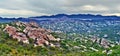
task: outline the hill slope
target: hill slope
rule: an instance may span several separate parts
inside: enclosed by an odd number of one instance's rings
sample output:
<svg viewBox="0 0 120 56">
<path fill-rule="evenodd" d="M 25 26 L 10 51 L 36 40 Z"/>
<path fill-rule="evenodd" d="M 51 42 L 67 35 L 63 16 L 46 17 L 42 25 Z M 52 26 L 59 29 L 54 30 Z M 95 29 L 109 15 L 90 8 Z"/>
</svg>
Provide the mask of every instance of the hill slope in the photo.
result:
<svg viewBox="0 0 120 56">
<path fill-rule="evenodd" d="M 35 41 L 34 43 L 34 39 L 32 39 L 28 38 L 29 42 L 29 44 L 27 44 L 17 40 L 18 39 L 14 39 L 10 36 L 9 35 L 7 32 L 3 31 L 7 25 L 14 27 L 17 29 L 22 29 L 16 32 L 24 32 L 22 31 L 26 28 L 22 25 L 24 24 L 19 24 L 21 25 L 17 24 L 22 22 L 12 22 L 10 23 L 1 23 L 0 26 L 1 26 L 0 29 L 0 55 L 5 56 L 10 56 L 8 55 L 15 56 L 21 56 L 25 55 L 32 56 L 46 56 L 44 55 L 51 56 L 71 56 L 69 55 L 74 56 L 72 55 L 81 56 L 96 56 L 111 55 L 111 56 L 116 55 L 120 55 L 119 51 L 120 47 L 119 45 L 116 45 L 116 43 L 110 41 L 105 39 L 101 39 L 97 37 L 91 36 L 87 37 L 79 34 L 70 34 L 51 32 L 50 34 L 54 36 L 55 38 L 59 38 L 61 39 L 59 43 L 61 45 L 58 47 L 54 47 L 47 45 L 43 46 L 45 47 L 40 46 L 34 47 Z M 52 41 L 51 43 L 56 43 L 56 41 Z"/>
</svg>

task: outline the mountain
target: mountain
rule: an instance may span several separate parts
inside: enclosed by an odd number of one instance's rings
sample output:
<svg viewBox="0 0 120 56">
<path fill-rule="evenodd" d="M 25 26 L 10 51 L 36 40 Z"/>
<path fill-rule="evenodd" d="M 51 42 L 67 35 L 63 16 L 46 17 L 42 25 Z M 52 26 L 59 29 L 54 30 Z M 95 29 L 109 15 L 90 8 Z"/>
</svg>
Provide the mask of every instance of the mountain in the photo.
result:
<svg viewBox="0 0 120 56">
<path fill-rule="evenodd" d="M 65 14 L 55 14 L 57 15 L 46 16 L 42 16 L 30 17 L 28 18 L 60 18 L 65 16 L 69 18 L 79 18 L 83 19 L 81 18 L 88 19 L 99 19 L 97 20 L 101 19 L 112 20 L 120 20 L 120 17 L 118 16 L 108 16 L 98 15 L 86 14 L 73 14 L 69 15 Z"/>
<path fill-rule="evenodd" d="M 73 14 L 69 15 L 65 14 L 55 14 L 57 15 L 43 16 L 37 16 L 25 18 L 24 17 L 14 18 L 6 18 L 0 17 L 0 22 L 8 22 L 17 21 L 21 21 L 25 22 L 34 21 L 38 22 L 39 19 L 39 22 L 41 18 L 43 21 L 50 21 L 51 19 L 54 20 L 58 20 L 58 21 L 62 19 L 63 20 L 68 19 L 66 20 L 72 19 L 77 20 L 90 21 L 103 21 L 107 20 L 111 21 L 116 20 L 120 20 L 120 17 L 118 16 L 107 16 L 99 15 L 85 14 Z"/>
</svg>

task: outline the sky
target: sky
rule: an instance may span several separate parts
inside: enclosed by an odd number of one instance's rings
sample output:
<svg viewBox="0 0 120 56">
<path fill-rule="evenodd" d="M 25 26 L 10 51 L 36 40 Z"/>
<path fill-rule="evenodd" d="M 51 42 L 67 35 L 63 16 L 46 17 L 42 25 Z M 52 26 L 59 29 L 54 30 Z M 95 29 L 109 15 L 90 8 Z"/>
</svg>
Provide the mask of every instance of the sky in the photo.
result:
<svg viewBox="0 0 120 56">
<path fill-rule="evenodd" d="M 0 0 L 0 16 L 3 17 L 26 17 L 37 16 L 48 15 L 63 14 L 63 13 L 66 14 L 93 14 L 97 15 L 95 14 L 108 15 L 115 15 L 120 16 L 120 0 Z"/>
</svg>

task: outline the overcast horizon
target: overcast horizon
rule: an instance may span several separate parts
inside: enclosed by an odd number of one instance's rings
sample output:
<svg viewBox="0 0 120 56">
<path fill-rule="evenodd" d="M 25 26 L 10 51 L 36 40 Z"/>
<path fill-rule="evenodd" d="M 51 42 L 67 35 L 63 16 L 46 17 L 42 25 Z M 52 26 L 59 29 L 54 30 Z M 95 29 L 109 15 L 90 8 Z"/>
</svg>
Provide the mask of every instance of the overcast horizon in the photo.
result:
<svg viewBox="0 0 120 56">
<path fill-rule="evenodd" d="M 109 15 L 113 15 L 120 16 L 120 0 L 96 0 L 97 1 L 89 0 L 85 1 L 87 0 L 48 0 L 50 1 L 46 0 L 1 0 L 0 3 L 0 17 L 24 17 L 37 16 L 48 15 L 63 14 L 63 13 L 66 14 L 94 14 Z"/>
</svg>

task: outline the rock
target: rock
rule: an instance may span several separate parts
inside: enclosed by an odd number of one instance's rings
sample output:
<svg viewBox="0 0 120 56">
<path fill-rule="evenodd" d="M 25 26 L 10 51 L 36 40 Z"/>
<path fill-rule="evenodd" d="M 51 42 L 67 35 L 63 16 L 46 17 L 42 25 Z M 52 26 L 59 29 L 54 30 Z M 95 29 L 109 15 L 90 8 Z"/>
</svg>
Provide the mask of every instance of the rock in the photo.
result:
<svg viewBox="0 0 120 56">
<path fill-rule="evenodd" d="M 89 48 L 92 49 L 92 50 L 98 52 L 96 51 L 100 51 L 92 47 Z"/>
<path fill-rule="evenodd" d="M 79 46 L 74 46 L 73 48 L 77 49 L 81 48 Z"/>
<path fill-rule="evenodd" d="M 51 41 L 56 41 L 56 39 L 50 34 L 51 35 L 47 35 L 48 39 Z"/>
<path fill-rule="evenodd" d="M 32 21 L 28 23 L 30 24 L 29 25 L 32 27 L 39 27 L 39 26 L 36 22 Z"/>
<path fill-rule="evenodd" d="M 106 50 L 102 51 L 102 53 L 106 53 L 108 56 L 108 54 L 112 54 L 112 50 Z"/>
<path fill-rule="evenodd" d="M 13 39 L 17 39 L 19 42 L 22 41 L 24 43 L 30 44 L 29 43 L 28 39 L 25 34 L 18 32 L 17 32 L 13 35 L 12 36 Z"/>
<path fill-rule="evenodd" d="M 14 33 L 18 30 L 16 28 L 11 26 L 7 25 L 3 31 L 6 31 L 9 35 L 10 36 L 14 34 L 16 34 Z"/>
<path fill-rule="evenodd" d="M 11 36 L 12 36 L 13 39 L 17 39 L 18 41 L 22 41 L 24 43 L 30 44 L 29 43 L 28 37 L 29 38 L 33 39 L 34 43 L 34 46 L 45 46 L 45 45 L 53 47 L 59 46 L 61 46 L 56 44 L 55 46 L 53 43 L 49 43 L 52 41 L 57 41 L 59 44 L 60 38 L 56 38 L 50 34 L 51 32 L 51 30 L 43 29 L 45 28 L 40 28 L 38 24 L 35 22 L 24 23 L 20 22 L 16 22 L 16 25 L 19 26 L 25 26 L 26 28 L 22 31 L 24 32 L 17 32 L 20 31 L 15 28 L 15 27 L 7 25 L 5 29 L 3 30 L 5 31 Z M 19 27 L 18 29 L 20 29 Z"/>
<path fill-rule="evenodd" d="M 109 48 L 110 44 L 106 39 L 102 38 L 101 43 L 100 44 L 105 48 Z"/>
</svg>

